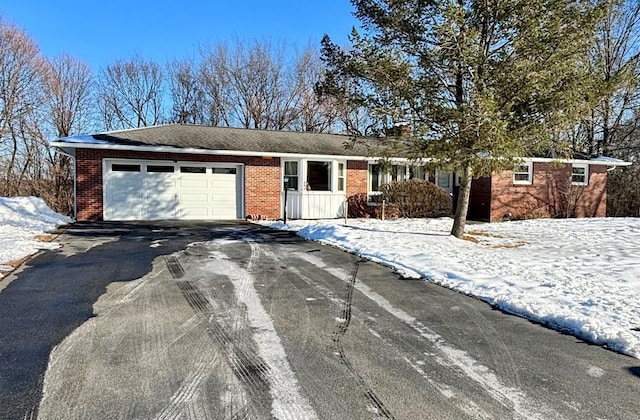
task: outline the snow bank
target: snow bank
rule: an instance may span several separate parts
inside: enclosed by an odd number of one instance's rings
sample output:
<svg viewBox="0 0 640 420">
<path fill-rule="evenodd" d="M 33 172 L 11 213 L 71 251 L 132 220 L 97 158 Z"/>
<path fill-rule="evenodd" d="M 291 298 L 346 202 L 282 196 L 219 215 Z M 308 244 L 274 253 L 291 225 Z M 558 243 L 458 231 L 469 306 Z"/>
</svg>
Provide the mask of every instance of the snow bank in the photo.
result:
<svg viewBox="0 0 640 420">
<path fill-rule="evenodd" d="M 0 197 L 0 271 L 7 271 L 12 268 L 6 265 L 10 261 L 18 260 L 35 252 L 40 249 L 54 249 L 60 246 L 56 243 L 38 241 L 35 236 L 49 233 L 61 225 L 72 222 L 70 218 L 59 214 L 50 209 L 41 198 L 31 197 L 16 197 L 8 198 Z"/>
<path fill-rule="evenodd" d="M 468 225 L 466 231 L 473 241 L 458 240 L 449 235 L 452 221 L 448 219 L 384 220 L 352 220 L 345 226 L 339 220 L 321 221 L 292 221 L 285 226 L 281 222 L 262 223 L 275 228 L 293 230 L 303 237 L 333 245 L 393 268 L 404 277 L 421 277 L 450 288 L 480 298 L 504 310 L 570 333 L 589 341 L 640 358 L 640 282 L 640 219 L 574 219 L 552 220 L 547 219 L 489 224 Z"/>
</svg>

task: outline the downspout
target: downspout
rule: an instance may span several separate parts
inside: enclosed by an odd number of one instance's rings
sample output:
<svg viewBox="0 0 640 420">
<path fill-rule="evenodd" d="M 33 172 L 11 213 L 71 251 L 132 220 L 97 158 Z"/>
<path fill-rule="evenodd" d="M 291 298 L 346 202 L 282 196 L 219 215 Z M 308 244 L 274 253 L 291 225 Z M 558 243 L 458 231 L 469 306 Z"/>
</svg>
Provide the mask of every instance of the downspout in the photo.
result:
<svg viewBox="0 0 640 420">
<path fill-rule="evenodd" d="M 56 152 L 68 157 L 72 160 L 73 164 L 72 166 L 73 170 L 73 175 L 72 173 L 73 179 L 73 220 L 77 222 L 77 194 L 76 171 L 76 162 L 75 155 L 65 152 L 63 149 L 56 147 Z"/>
</svg>

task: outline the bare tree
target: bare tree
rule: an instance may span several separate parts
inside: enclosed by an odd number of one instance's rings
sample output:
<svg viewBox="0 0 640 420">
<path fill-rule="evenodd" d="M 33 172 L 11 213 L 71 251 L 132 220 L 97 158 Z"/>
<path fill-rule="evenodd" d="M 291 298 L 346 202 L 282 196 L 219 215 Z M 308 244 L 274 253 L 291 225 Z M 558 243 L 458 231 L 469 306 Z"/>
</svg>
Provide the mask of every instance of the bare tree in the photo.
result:
<svg viewBox="0 0 640 420">
<path fill-rule="evenodd" d="M 170 121 L 176 123 L 180 123 L 203 124 L 208 122 L 207 116 L 207 108 L 205 98 L 197 68 L 192 58 L 185 59 L 174 59 L 167 64 L 167 71 L 169 86 L 169 90 L 172 107 Z"/>
<path fill-rule="evenodd" d="M 44 119 L 42 127 L 35 127 L 34 137 L 40 139 L 41 147 L 39 162 L 45 173 L 35 177 L 31 182 L 38 189 L 37 193 L 56 211 L 67 214 L 71 214 L 73 210 L 73 196 L 72 191 L 73 181 L 72 166 L 69 157 L 56 152 L 48 147 L 48 137 L 58 138 L 86 132 L 91 129 L 93 112 L 93 91 L 94 83 L 91 68 L 83 61 L 67 54 L 53 58 L 49 63 L 48 71 L 44 80 L 44 93 L 46 98 Z"/>
<path fill-rule="evenodd" d="M 305 50 L 302 54 L 290 54 L 284 43 L 274 44 L 269 41 L 254 41 L 249 44 L 240 40 L 236 40 L 231 46 L 223 43 L 202 49 L 199 77 L 207 103 L 208 119 L 210 124 L 262 129 L 284 130 L 327 131 L 331 124 L 327 104 L 319 100 L 314 93 L 314 86 L 321 74 L 321 65 L 317 53 L 310 49 Z"/>
<path fill-rule="evenodd" d="M 201 49 L 201 59 L 199 67 L 198 75 L 204 98 L 203 109 L 207 123 L 214 126 L 234 126 L 231 120 L 232 98 L 233 96 L 230 91 L 229 80 L 227 73 L 229 49 L 225 44 L 219 44 Z"/>
<path fill-rule="evenodd" d="M 22 31 L 16 27 L 0 19 L 0 162 L 2 173 L 2 185 L 0 185 L 0 195 L 14 195 L 19 193 L 21 183 L 33 158 L 33 147 L 28 134 L 31 129 L 27 126 L 34 121 L 37 112 L 43 101 L 41 89 L 45 65 L 37 45 Z"/>
<path fill-rule="evenodd" d="M 599 36 L 593 49 L 591 59 L 602 88 L 602 98 L 592 112 L 592 117 L 587 126 L 587 134 L 589 151 L 594 154 L 608 154 L 615 150 L 617 143 L 624 143 L 624 137 L 633 134 L 633 130 L 629 130 L 629 124 L 640 108 L 640 2 L 628 0 L 608 0 L 606 17 L 599 28 Z"/>
<path fill-rule="evenodd" d="M 44 80 L 46 100 L 46 105 L 48 117 L 57 137 L 64 137 L 81 133 L 88 129 L 91 123 L 93 100 L 93 76 L 91 68 L 82 60 L 66 54 L 55 58 L 50 61 L 49 70 Z"/>
<path fill-rule="evenodd" d="M 152 61 L 147 61 L 138 55 L 135 55 L 127 61 L 118 60 L 113 64 L 106 66 L 99 77 L 98 88 L 99 93 L 98 106 L 102 121 L 107 130 L 136 128 L 158 124 L 161 120 L 163 115 L 162 103 L 163 93 L 163 74 L 160 66 Z"/>
<path fill-rule="evenodd" d="M 605 17 L 599 25 L 596 42 L 591 50 L 589 60 L 594 77 L 594 87 L 591 91 L 595 98 L 595 103 L 588 118 L 579 125 L 573 134 L 574 147 L 594 155 L 607 155 L 630 161 L 634 163 L 631 167 L 615 170 L 609 174 L 608 180 L 607 209 L 610 216 L 638 216 L 640 212 L 640 180 L 637 176 L 640 171 L 640 3 L 633 0 L 608 0 L 605 4 Z"/>
<path fill-rule="evenodd" d="M 297 97 L 296 108 L 293 112 L 294 118 L 291 124 L 291 129 L 296 131 L 317 132 L 329 132 L 334 130 L 338 114 L 335 100 L 331 97 L 319 95 L 315 90 L 315 86 L 319 83 L 324 73 L 324 68 L 319 56 L 319 52 L 315 49 L 309 47 L 296 57 L 294 93 Z"/>
</svg>

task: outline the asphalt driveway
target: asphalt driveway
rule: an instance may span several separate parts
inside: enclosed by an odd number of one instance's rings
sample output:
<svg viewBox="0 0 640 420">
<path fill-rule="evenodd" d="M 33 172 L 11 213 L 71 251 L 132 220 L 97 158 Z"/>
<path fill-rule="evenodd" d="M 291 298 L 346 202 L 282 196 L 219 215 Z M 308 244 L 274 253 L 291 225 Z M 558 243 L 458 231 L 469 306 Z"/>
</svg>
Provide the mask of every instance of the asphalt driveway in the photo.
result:
<svg viewBox="0 0 640 420">
<path fill-rule="evenodd" d="M 203 419 L 306 418 L 335 419 L 377 418 L 636 418 L 640 412 L 640 362 L 495 310 L 481 302 L 423 281 L 403 280 L 384 267 L 290 234 L 243 223 L 200 223 L 114 224 L 75 224 L 60 239 L 62 249 L 40 253 L 15 274 L 0 295 L 0 418 L 82 419 L 87 418 L 199 418 Z"/>
</svg>

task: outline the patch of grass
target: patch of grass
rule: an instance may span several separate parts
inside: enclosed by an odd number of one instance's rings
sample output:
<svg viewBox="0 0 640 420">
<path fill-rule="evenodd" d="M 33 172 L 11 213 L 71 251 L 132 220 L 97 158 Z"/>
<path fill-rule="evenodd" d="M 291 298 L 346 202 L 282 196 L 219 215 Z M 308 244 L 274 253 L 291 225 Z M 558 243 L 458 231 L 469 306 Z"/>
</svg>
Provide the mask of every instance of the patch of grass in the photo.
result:
<svg viewBox="0 0 640 420">
<path fill-rule="evenodd" d="M 60 234 L 55 233 L 54 234 L 50 234 L 38 235 L 35 236 L 35 239 L 41 242 L 51 242 Z"/>
<path fill-rule="evenodd" d="M 471 231 L 467 231 L 463 238 L 464 239 L 474 243 L 478 243 L 481 245 L 489 246 L 492 248 L 517 248 L 527 244 L 527 242 L 523 241 L 519 241 L 501 244 L 497 243 L 492 244 L 486 240 L 479 239 L 476 237 L 486 238 L 510 239 L 510 237 L 491 233 L 483 231 L 477 231 L 473 230 Z"/>
<path fill-rule="evenodd" d="M 527 242 L 523 241 L 519 241 L 517 242 L 516 242 L 508 244 L 497 244 L 490 246 L 493 248 L 517 248 L 523 246 L 527 244 Z"/>
<path fill-rule="evenodd" d="M 10 273 L 21 265 L 29 259 L 33 255 L 28 255 L 19 259 L 14 260 L 1 264 L 3 265 L 11 267 L 11 270 L 0 270 L 0 275 L 1 273 L 3 277 Z"/>
<path fill-rule="evenodd" d="M 467 234 L 475 236 L 489 237 L 502 238 L 507 238 L 504 236 L 487 232 L 483 231 L 468 231 Z"/>
</svg>

